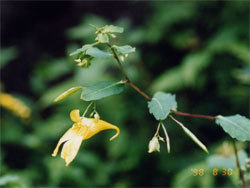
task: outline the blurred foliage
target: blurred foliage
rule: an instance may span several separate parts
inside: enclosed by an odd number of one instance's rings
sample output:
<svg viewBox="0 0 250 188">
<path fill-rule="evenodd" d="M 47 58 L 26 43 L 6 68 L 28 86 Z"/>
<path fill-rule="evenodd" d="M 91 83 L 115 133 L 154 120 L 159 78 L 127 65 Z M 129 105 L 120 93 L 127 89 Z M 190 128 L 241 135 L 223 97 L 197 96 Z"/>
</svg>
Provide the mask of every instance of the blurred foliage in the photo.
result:
<svg viewBox="0 0 250 188">
<path fill-rule="evenodd" d="M 3 48 L 1 49 L 0 64 L 0 69 L 1 69 L 9 62 L 14 59 L 15 59 L 18 54 L 18 52 L 16 48 L 14 47 L 10 47 L 8 48 Z"/>
<path fill-rule="evenodd" d="M 18 53 L 23 49 L 8 47 L 1 48 L 1 91 L 16 95 L 32 110 L 31 120 L 22 120 L 5 109 L 1 109 L 1 125 L 0 186 L 7 187 L 73 187 L 94 186 L 129 187 L 141 186 L 194 187 L 233 187 L 239 185 L 238 175 L 235 169 L 232 176 L 213 176 L 212 169 L 207 161 L 216 154 L 216 150 L 223 142 L 229 138 L 221 129 L 212 122 L 205 120 L 175 117 L 182 122 L 203 141 L 210 151 L 210 156 L 204 153 L 171 122 L 167 120 L 165 124 L 171 140 L 171 153 L 167 154 L 167 150 L 162 146 L 160 153 L 147 154 L 148 144 L 156 129 L 157 123 L 148 111 L 146 101 L 130 88 L 126 87 L 122 94 L 106 98 L 97 102 L 97 109 L 102 119 L 120 127 L 121 133 L 118 138 L 111 142 L 107 140 L 113 135 L 113 131 L 103 131 L 82 145 L 77 156 L 68 168 L 64 166 L 64 162 L 60 157 L 52 158 L 51 154 L 58 140 L 66 130 L 73 125 L 68 115 L 72 109 L 80 109 L 82 114 L 88 103 L 81 100 L 79 91 L 54 105 L 53 100 L 61 93 L 72 87 L 79 86 L 88 86 L 98 81 L 116 81 L 122 78 L 114 61 L 109 59 L 93 60 L 91 66 L 87 70 L 76 66 L 73 58 L 68 55 L 83 44 L 91 43 L 95 37 L 94 33 L 95 29 L 88 24 L 103 26 L 107 24 L 112 24 L 125 28 L 124 34 L 117 34 L 117 38 L 111 40 L 120 46 L 128 44 L 136 47 L 136 53 L 129 55 L 124 64 L 129 77 L 141 88 L 151 94 L 157 91 L 175 92 L 179 110 L 193 113 L 217 115 L 218 114 L 229 115 L 238 113 L 247 116 L 249 111 L 249 59 L 250 55 L 249 44 L 249 31 L 248 2 L 168 2 L 155 2 L 134 2 L 128 3 L 128 7 L 136 6 L 137 14 L 141 7 L 148 7 L 139 13 L 146 15 L 137 25 L 133 20 L 133 15 L 129 15 L 129 7 L 126 15 L 121 15 L 114 19 L 108 19 L 107 13 L 102 15 L 82 13 L 82 20 L 76 25 L 66 30 L 65 35 L 67 42 L 64 53 L 59 56 L 51 56 L 40 50 L 41 55 L 36 61 L 32 62 L 31 68 L 26 73 L 25 64 L 19 65 L 18 59 L 25 58 Z M 16 71 L 24 73 L 28 81 L 29 90 L 12 90 L 10 79 L 14 79 L 19 83 L 15 74 L 8 74 Z M 191 169 L 205 169 L 205 176 L 194 176 Z M 233 159 L 227 162 L 227 167 L 233 164 Z M 249 151 L 245 148 L 244 159 Z M 117 6 L 118 16 L 120 10 Z M 85 2 L 81 2 L 83 7 Z"/>
</svg>

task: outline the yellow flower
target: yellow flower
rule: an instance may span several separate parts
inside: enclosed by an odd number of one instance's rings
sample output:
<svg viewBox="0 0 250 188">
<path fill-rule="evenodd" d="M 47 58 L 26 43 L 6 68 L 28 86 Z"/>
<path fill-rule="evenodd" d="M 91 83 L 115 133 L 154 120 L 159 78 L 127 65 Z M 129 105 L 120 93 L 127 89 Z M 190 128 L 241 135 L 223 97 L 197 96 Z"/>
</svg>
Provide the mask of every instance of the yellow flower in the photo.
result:
<svg viewBox="0 0 250 188">
<path fill-rule="evenodd" d="M 67 166 L 70 164 L 75 157 L 80 147 L 82 141 L 92 137 L 93 136 L 99 132 L 103 130 L 110 129 L 114 129 L 118 132 L 111 138 L 110 137 L 110 141 L 117 137 L 119 135 L 120 131 L 118 127 L 106 122 L 102 120 L 91 118 L 80 117 L 80 113 L 79 110 L 74 110 L 70 112 L 70 117 L 73 122 L 75 122 L 71 128 L 61 137 L 52 155 L 52 156 L 56 156 L 58 152 L 58 150 L 61 144 L 64 143 L 61 154 L 61 156 L 65 161 Z"/>
<path fill-rule="evenodd" d="M 31 113 L 30 109 L 20 100 L 16 98 L 9 94 L 5 93 L 0 93 L 0 106 L 1 106 L 11 111 L 16 115 L 20 117 L 26 119 L 24 118 L 29 118 Z"/>
</svg>

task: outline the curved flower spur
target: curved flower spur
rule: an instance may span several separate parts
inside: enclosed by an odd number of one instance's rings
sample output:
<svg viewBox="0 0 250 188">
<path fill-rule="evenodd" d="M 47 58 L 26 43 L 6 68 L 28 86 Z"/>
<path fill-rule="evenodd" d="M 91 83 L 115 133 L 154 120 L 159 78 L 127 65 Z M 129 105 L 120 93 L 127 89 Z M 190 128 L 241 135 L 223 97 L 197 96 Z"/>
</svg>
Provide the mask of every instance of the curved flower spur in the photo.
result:
<svg viewBox="0 0 250 188">
<path fill-rule="evenodd" d="M 70 112 L 70 117 L 73 122 L 75 122 L 71 128 L 61 137 L 52 155 L 53 156 L 55 157 L 57 155 L 59 148 L 62 143 L 64 143 L 61 153 L 61 157 L 65 160 L 67 166 L 70 164 L 77 154 L 78 151 L 83 140 L 90 138 L 99 132 L 103 130 L 110 129 L 114 129 L 117 131 L 115 135 L 114 136 L 110 138 L 110 141 L 114 139 L 119 135 L 120 131 L 120 129 L 116 126 L 99 119 L 91 118 L 80 117 L 80 111 L 78 110 L 74 110 Z"/>
</svg>

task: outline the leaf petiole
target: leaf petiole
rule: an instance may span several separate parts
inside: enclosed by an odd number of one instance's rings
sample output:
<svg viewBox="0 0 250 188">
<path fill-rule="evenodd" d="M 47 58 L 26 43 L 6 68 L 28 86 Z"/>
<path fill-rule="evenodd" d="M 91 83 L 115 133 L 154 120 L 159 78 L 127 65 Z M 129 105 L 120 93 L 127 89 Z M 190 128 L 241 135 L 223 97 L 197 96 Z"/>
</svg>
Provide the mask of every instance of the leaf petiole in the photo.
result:
<svg viewBox="0 0 250 188">
<path fill-rule="evenodd" d="M 93 100 L 87 107 L 82 116 L 82 117 L 86 117 L 85 116 L 91 106 L 94 102 Z"/>
</svg>

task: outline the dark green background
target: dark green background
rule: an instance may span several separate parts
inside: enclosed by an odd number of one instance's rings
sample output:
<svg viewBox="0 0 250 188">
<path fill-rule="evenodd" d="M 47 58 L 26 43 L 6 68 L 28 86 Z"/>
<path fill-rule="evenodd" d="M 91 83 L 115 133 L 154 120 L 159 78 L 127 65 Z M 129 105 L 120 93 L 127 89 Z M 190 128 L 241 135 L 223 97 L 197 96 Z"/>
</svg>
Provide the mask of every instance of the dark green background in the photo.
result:
<svg viewBox="0 0 250 188">
<path fill-rule="evenodd" d="M 118 45 L 131 45 L 136 47 L 136 53 L 130 55 L 123 64 L 132 81 L 151 96 L 157 91 L 175 93 L 179 111 L 209 115 L 226 115 L 241 114 L 249 118 L 249 2 L 245 1 L 235 2 L 231 1 L 211 2 L 196 1 L 188 2 L 182 1 L 176 2 L 146 1 L 142 2 L 126 1 L 118 2 L 106 1 L 84 2 L 80 1 L 48 2 L 13 2 L 1 1 L 1 60 L 6 63 L 1 69 L 1 89 L 25 102 L 32 110 L 31 120 L 22 120 L 5 109 L 1 108 L 1 167 L 0 182 L 7 177 L 6 187 L 36 187 L 40 186 L 53 187 L 78 187 L 91 186 L 133 187 L 137 186 L 154 187 L 158 186 L 171 187 L 235 187 L 239 184 L 237 177 L 219 176 L 215 177 L 211 176 L 211 168 L 207 167 L 206 160 L 209 156 L 187 137 L 179 126 L 168 120 L 165 123 L 171 142 L 171 154 L 168 154 L 165 144 L 161 143 L 161 153 L 147 154 L 148 144 L 155 133 L 157 122 L 148 112 L 146 100 L 128 86 L 122 94 L 106 98 L 97 102 L 97 109 L 102 119 L 118 126 L 121 131 L 120 137 L 111 142 L 107 139 L 112 136 L 113 131 L 104 131 L 88 140 L 84 141 L 74 161 L 66 168 L 63 160 L 58 156 L 52 159 L 51 154 L 59 138 L 72 124 L 69 114 L 72 109 L 80 109 L 82 114 L 87 103 L 79 99 L 80 93 L 71 96 L 55 105 L 52 100 L 68 88 L 80 85 L 89 85 L 97 81 L 115 81 L 123 78 L 114 60 L 96 60 L 88 70 L 77 67 L 69 53 L 85 44 L 95 42 L 94 30 L 89 24 L 100 26 L 111 24 L 124 27 L 124 34 L 119 34 L 112 42 Z M 211 155 L 215 154 L 216 148 L 225 140 L 230 140 L 229 136 L 218 126 L 213 121 L 180 117 L 175 117 L 187 127 L 206 145 Z M 190 168 L 206 168 L 207 175 L 202 177 L 194 177 Z"/>
</svg>

